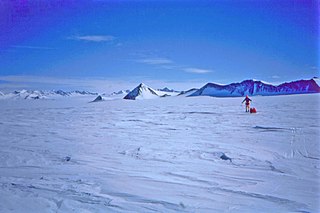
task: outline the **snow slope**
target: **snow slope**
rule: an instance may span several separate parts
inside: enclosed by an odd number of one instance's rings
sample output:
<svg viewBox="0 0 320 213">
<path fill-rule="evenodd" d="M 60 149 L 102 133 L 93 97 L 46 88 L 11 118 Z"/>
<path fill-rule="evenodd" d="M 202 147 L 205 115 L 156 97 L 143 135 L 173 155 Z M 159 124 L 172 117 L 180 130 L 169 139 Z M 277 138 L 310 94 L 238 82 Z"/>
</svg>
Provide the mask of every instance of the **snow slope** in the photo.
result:
<svg viewBox="0 0 320 213">
<path fill-rule="evenodd" d="M 313 79 L 319 87 L 320 85 L 320 79 L 317 77 L 313 78 Z"/>
<path fill-rule="evenodd" d="M 0 212 L 42 212 L 211 212 L 319 212 L 320 161 L 319 141 L 320 135 L 319 94 L 285 96 L 258 96 L 253 98 L 253 106 L 258 109 L 258 114 L 247 114 L 241 104 L 242 98 L 215 98 L 209 97 L 169 98 L 135 101 L 115 100 L 90 104 L 80 99 L 75 99 L 34 102 L 36 101 L 10 100 L 0 102 Z"/>
<path fill-rule="evenodd" d="M 189 96 L 203 96 L 226 97 L 239 97 L 247 95 L 263 95 L 267 96 L 274 95 L 299 94 L 310 93 L 320 93 L 320 88 L 313 78 L 312 80 L 302 80 L 285 83 L 276 86 L 259 81 L 251 80 L 246 80 L 239 83 L 234 83 L 227 85 L 221 85 L 212 83 L 208 83 L 197 91 Z"/>
</svg>

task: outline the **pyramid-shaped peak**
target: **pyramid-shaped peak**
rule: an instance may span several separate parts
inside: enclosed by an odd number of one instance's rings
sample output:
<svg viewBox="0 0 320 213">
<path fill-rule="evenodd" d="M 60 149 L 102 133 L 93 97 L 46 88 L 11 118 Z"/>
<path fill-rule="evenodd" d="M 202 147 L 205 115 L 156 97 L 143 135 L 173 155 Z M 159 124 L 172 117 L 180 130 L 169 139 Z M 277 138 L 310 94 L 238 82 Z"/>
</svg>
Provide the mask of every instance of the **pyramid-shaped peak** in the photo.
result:
<svg viewBox="0 0 320 213">
<path fill-rule="evenodd" d="M 133 100 L 140 99 L 150 99 L 154 98 L 159 97 L 155 90 L 142 83 L 139 84 L 139 85 L 125 96 L 124 99 L 129 99 Z"/>
<path fill-rule="evenodd" d="M 91 102 L 99 102 L 104 100 L 102 96 L 100 95 L 99 95 Z"/>
</svg>

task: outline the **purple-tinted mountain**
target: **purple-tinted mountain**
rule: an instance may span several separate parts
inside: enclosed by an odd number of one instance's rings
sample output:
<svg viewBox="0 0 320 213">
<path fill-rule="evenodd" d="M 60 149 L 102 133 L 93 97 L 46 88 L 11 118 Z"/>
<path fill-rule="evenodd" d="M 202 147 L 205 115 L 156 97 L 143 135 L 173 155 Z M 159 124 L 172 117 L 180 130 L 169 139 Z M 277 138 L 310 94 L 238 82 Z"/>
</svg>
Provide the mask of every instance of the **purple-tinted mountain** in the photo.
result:
<svg viewBox="0 0 320 213">
<path fill-rule="evenodd" d="M 241 83 L 234 83 L 227 85 L 222 85 L 211 83 L 210 82 L 189 96 L 203 96 L 226 97 L 240 97 L 246 95 L 252 95 L 250 96 L 259 95 L 265 96 L 276 95 L 298 94 L 313 93 L 320 93 L 320 86 L 316 83 L 314 79 L 309 80 L 300 80 L 287 83 L 279 84 L 281 85 L 276 86 L 259 81 L 249 80 L 242 81 Z"/>
</svg>

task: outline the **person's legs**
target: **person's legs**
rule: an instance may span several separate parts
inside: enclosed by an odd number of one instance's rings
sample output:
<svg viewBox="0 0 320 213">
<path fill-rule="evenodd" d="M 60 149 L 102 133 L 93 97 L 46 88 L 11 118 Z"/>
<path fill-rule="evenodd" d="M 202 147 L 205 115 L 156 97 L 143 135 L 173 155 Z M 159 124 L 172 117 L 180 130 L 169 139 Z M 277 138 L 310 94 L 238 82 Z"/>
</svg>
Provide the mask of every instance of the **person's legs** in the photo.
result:
<svg viewBox="0 0 320 213">
<path fill-rule="evenodd" d="M 250 108 L 250 105 L 246 105 L 246 112 L 249 112 Z"/>
</svg>

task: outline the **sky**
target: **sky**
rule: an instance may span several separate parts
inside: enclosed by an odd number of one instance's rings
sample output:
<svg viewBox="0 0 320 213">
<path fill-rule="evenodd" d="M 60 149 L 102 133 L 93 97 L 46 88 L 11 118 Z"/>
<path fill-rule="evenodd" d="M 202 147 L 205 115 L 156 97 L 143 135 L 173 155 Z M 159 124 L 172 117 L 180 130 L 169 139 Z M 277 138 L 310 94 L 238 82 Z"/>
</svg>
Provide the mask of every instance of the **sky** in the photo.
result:
<svg viewBox="0 0 320 213">
<path fill-rule="evenodd" d="M 103 92 L 121 89 L 130 89 L 142 82 L 156 88 L 171 87 L 182 90 L 202 86 L 208 82 L 226 83 L 239 82 L 246 79 L 255 79 L 273 83 L 311 78 L 319 75 L 319 0 L 241 0 L 237 1 L 227 0 L 198 1 L 184 0 L 115 1 L 101 0 L 14 0 L 5 0 L 0 2 L 0 91 L 7 91 L 17 89 L 83 89 Z"/>
</svg>

